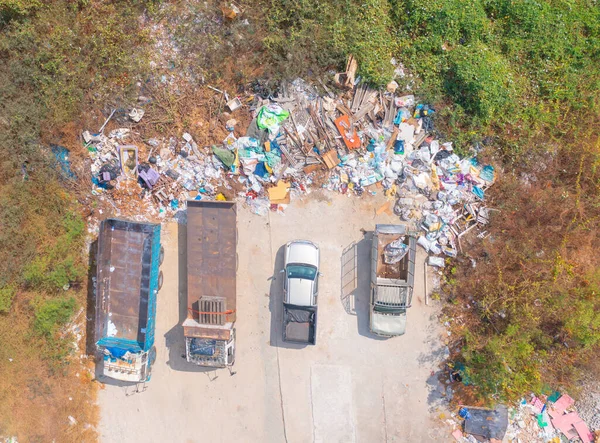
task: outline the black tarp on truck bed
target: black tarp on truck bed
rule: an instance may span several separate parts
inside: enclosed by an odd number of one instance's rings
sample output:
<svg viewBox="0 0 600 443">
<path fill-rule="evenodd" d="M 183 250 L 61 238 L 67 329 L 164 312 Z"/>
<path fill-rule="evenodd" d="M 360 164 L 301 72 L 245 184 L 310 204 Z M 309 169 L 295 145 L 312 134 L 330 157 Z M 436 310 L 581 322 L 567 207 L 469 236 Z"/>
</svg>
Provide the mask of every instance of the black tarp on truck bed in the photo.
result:
<svg viewBox="0 0 600 443">
<path fill-rule="evenodd" d="M 302 307 L 286 304 L 284 304 L 283 322 L 284 332 L 283 336 L 285 341 L 290 342 L 312 344 L 316 344 L 316 332 L 317 312 L 317 308 Z"/>
</svg>

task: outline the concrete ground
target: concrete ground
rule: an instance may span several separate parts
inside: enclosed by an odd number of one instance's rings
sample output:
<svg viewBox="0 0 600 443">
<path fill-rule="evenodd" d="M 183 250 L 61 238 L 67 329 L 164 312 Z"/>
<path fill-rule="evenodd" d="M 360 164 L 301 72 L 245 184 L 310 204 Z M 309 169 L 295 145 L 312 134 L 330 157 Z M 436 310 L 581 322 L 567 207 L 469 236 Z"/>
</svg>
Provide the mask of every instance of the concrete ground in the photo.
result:
<svg viewBox="0 0 600 443">
<path fill-rule="evenodd" d="M 408 314 L 407 333 L 401 337 L 382 339 L 370 334 L 368 328 L 370 234 L 376 223 L 397 223 L 397 217 L 384 214 L 375 217 L 375 210 L 385 202 L 382 196 L 358 199 L 316 191 L 307 201 L 294 202 L 283 215 L 271 213 L 268 217 L 259 217 L 238 204 L 237 347 L 233 376 L 227 370 L 207 371 L 185 362 L 181 323 L 186 314 L 185 225 L 169 224 L 163 226 L 163 242 L 166 253 L 163 265 L 164 285 L 158 297 L 156 332 L 157 357 L 151 380 L 144 390 L 103 380 L 106 384 L 99 396 L 101 411 L 100 435 L 103 442 L 324 442 L 442 442 L 452 440 L 440 419 L 440 388 L 435 375 L 444 352 L 437 319 L 438 309 L 424 304 L 423 251 L 418 248 L 413 305 Z M 282 289 L 282 246 L 292 239 L 309 239 L 320 245 L 322 276 L 320 284 L 317 346 L 292 346 L 281 341 Z M 357 289 L 353 284 L 353 247 L 357 247 Z"/>
</svg>

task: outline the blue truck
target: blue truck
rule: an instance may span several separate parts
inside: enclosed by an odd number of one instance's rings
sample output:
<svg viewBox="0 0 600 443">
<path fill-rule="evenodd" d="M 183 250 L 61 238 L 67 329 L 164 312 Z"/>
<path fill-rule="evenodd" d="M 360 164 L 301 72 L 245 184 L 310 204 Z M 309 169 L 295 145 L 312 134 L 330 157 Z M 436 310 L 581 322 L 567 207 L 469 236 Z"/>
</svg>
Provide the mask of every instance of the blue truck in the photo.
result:
<svg viewBox="0 0 600 443">
<path fill-rule="evenodd" d="M 161 227 L 157 224 L 141 223 L 118 219 L 106 219 L 101 223 L 98 241 L 96 295 L 96 346 L 102 357 L 103 375 L 118 380 L 130 382 L 145 382 L 150 380 L 151 367 L 156 357 L 156 351 L 154 346 L 157 293 L 162 285 L 162 273 L 159 268 L 162 263 L 164 252 L 160 244 Z"/>
</svg>

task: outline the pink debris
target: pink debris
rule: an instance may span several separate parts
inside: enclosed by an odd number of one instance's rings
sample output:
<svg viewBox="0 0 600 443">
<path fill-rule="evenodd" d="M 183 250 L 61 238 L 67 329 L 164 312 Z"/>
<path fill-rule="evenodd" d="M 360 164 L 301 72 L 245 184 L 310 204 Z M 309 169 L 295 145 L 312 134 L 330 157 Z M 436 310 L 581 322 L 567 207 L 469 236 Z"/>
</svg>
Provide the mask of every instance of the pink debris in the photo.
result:
<svg viewBox="0 0 600 443">
<path fill-rule="evenodd" d="M 554 427 L 570 439 L 574 438 L 578 435 L 584 443 L 591 443 L 593 438 L 585 422 L 583 422 L 576 412 L 570 412 L 572 413 L 565 414 L 551 420 Z"/>
<path fill-rule="evenodd" d="M 553 418 L 555 418 L 562 415 L 568 408 L 574 404 L 574 400 L 568 395 L 564 393 L 549 409 L 549 415 Z"/>
<path fill-rule="evenodd" d="M 593 440 L 593 435 L 590 431 L 587 425 L 584 421 L 579 421 L 581 422 L 574 423 L 573 427 L 574 427 L 583 443 L 591 443 Z"/>
<path fill-rule="evenodd" d="M 536 412 L 536 413 L 540 414 L 544 406 L 544 404 L 538 397 L 534 396 L 533 397 L 531 401 L 531 404 Z"/>
<path fill-rule="evenodd" d="M 463 434 L 460 429 L 456 429 L 451 435 L 454 437 L 457 442 L 462 442 L 463 440 Z"/>
</svg>

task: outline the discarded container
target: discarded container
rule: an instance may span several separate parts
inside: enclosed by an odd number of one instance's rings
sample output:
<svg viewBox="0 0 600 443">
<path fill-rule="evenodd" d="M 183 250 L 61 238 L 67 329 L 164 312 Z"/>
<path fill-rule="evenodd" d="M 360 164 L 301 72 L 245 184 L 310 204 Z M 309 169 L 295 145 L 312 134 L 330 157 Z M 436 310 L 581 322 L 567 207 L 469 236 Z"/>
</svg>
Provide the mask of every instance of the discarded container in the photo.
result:
<svg viewBox="0 0 600 443">
<path fill-rule="evenodd" d="M 137 179 L 138 154 L 138 150 L 137 146 L 133 145 L 123 145 L 118 147 L 122 171 L 128 179 Z"/>
<path fill-rule="evenodd" d="M 239 100 L 240 99 L 236 97 L 228 102 L 227 101 L 227 106 L 232 112 L 241 107 L 242 106 L 242 102 Z"/>
<path fill-rule="evenodd" d="M 394 153 L 398 155 L 403 155 L 405 152 L 405 144 L 404 140 L 396 140 L 394 143 Z"/>
</svg>

